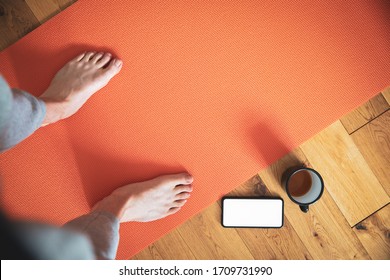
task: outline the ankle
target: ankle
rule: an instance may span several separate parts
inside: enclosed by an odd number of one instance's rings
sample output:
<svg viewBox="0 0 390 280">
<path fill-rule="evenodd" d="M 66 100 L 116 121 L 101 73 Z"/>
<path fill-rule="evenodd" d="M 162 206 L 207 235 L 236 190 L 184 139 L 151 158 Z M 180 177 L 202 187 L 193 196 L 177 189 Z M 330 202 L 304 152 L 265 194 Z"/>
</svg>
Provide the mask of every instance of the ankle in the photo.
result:
<svg viewBox="0 0 390 280">
<path fill-rule="evenodd" d="M 46 125 L 54 123 L 64 118 L 65 113 L 64 111 L 62 102 L 52 100 L 45 97 L 40 97 L 41 100 L 45 103 L 46 111 L 42 126 L 46 126 Z"/>
<path fill-rule="evenodd" d="M 122 197 L 118 196 L 114 193 L 112 193 L 112 194 L 102 199 L 102 200 L 95 204 L 93 208 L 92 207 L 92 212 L 97 211 L 101 211 L 108 212 L 112 214 L 120 220 L 121 220 L 125 210 L 126 201 L 124 201 Z"/>
</svg>

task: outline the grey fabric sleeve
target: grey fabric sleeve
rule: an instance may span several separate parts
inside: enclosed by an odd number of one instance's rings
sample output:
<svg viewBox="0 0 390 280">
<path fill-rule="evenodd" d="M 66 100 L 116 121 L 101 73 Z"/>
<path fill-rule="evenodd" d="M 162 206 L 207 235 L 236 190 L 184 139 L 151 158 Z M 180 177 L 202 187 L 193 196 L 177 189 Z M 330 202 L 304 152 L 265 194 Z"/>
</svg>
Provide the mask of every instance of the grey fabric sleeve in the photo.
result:
<svg viewBox="0 0 390 280">
<path fill-rule="evenodd" d="M 28 222 L 18 221 L 12 223 L 14 232 L 17 236 L 20 243 L 38 259 L 47 260 L 86 260 L 95 259 L 93 246 L 88 236 L 74 231 L 56 227 L 46 224 L 34 222 Z"/>
<path fill-rule="evenodd" d="M 46 107 L 43 101 L 19 89 L 11 89 L 1 75 L 0 78 L 0 152 L 4 151 L 14 146 L 26 138 L 41 126 L 46 113 Z"/>
<path fill-rule="evenodd" d="M 90 213 L 79 217 L 75 219 L 70 221 L 64 225 L 64 228 L 72 229 L 80 232 L 85 234 L 90 237 L 94 248 L 97 259 L 101 259 L 110 260 L 115 258 L 118 246 L 119 240 L 119 221 L 117 217 L 110 213 L 102 211 L 94 211 Z"/>
</svg>

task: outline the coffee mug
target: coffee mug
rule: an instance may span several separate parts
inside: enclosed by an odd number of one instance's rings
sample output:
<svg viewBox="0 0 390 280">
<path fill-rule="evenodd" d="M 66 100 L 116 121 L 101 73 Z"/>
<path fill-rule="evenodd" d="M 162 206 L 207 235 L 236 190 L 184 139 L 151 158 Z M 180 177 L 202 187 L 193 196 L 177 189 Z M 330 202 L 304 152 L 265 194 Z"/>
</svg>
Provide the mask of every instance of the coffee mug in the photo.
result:
<svg viewBox="0 0 390 280">
<path fill-rule="evenodd" d="M 321 176 L 317 171 L 313 169 L 300 166 L 287 169 L 282 176 L 282 185 L 285 189 L 287 194 L 291 200 L 295 203 L 299 205 L 300 209 L 305 213 L 309 211 L 309 205 L 314 203 L 322 196 L 324 189 L 324 184 L 323 180 Z"/>
</svg>

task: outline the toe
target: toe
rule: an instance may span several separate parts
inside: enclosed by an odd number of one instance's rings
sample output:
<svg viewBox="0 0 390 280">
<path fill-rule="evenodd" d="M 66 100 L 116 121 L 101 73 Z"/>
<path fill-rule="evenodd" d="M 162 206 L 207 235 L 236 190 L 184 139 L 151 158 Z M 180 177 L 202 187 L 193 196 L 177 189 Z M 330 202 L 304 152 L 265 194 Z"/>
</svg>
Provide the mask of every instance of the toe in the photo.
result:
<svg viewBox="0 0 390 280">
<path fill-rule="evenodd" d="M 109 53 L 105 53 L 104 55 L 96 64 L 99 68 L 103 67 L 109 62 L 111 58 L 111 54 Z"/>
<path fill-rule="evenodd" d="M 103 54 L 104 53 L 99 53 L 95 54 L 91 59 L 91 62 L 95 63 L 95 64 L 102 58 Z"/>
<path fill-rule="evenodd" d="M 191 175 L 187 173 L 179 173 L 177 174 L 165 175 L 158 178 L 161 179 L 163 183 L 165 183 L 169 184 L 173 186 L 182 185 L 186 185 L 192 183 L 193 179 Z"/>
<path fill-rule="evenodd" d="M 175 207 L 180 207 L 184 206 L 187 201 L 188 200 L 183 199 L 185 200 L 176 200 L 173 205 Z"/>
<path fill-rule="evenodd" d="M 188 193 L 192 192 L 193 189 L 191 185 L 179 185 L 174 188 L 174 192 L 177 194 L 184 193 Z"/>
<path fill-rule="evenodd" d="M 116 75 L 121 70 L 122 66 L 122 61 L 118 59 L 112 59 L 110 63 L 108 64 L 107 68 L 103 69 L 104 71 L 109 77 L 110 78 Z"/>
<path fill-rule="evenodd" d="M 175 198 L 176 200 L 187 199 L 190 197 L 190 193 L 188 192 L 184 192 L 176 194 Z"/>
<path fill-rule="evenodd" d="M 171 215 L 176 213 L 182 208 L 180 207 L 172 207 L 174 208 L 170 208 L 167 213 L 167 215 Z"/>
<path fill-rule="evenodd" d="M 87 52 L 84 52 L 80 54 L 71 61 L 73 62 L 78 62 L 83 59 L 86 53 Z"/>
<path fill-rule="evenodd" d="M 92 52 L 87 52 L 81 60 L 81 61 L 86 62 L 90 61 L 90 60 L 94 55 L 96 53 Z"/>
</svg>

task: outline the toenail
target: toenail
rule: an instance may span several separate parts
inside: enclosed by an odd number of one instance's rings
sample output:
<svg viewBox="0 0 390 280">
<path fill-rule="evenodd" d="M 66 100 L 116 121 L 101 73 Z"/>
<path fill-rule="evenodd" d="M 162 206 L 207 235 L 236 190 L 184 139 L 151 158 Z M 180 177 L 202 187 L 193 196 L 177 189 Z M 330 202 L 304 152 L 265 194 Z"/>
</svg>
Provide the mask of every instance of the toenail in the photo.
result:
<svg viewBox="0 0 390 280">
<path fill-rule="evenodd" d="M 190 182 L 192 180 L 192 176 L 190 174 L 186 174 L 185 178 L 186 180 L 186 181 Z"/>
<path fill-rule="evenodd" d="M 118 68 L 119 67 L 122 65 L 122 61 L 121 60 L 115 59 L 115 64 Z"/>
</svg>

